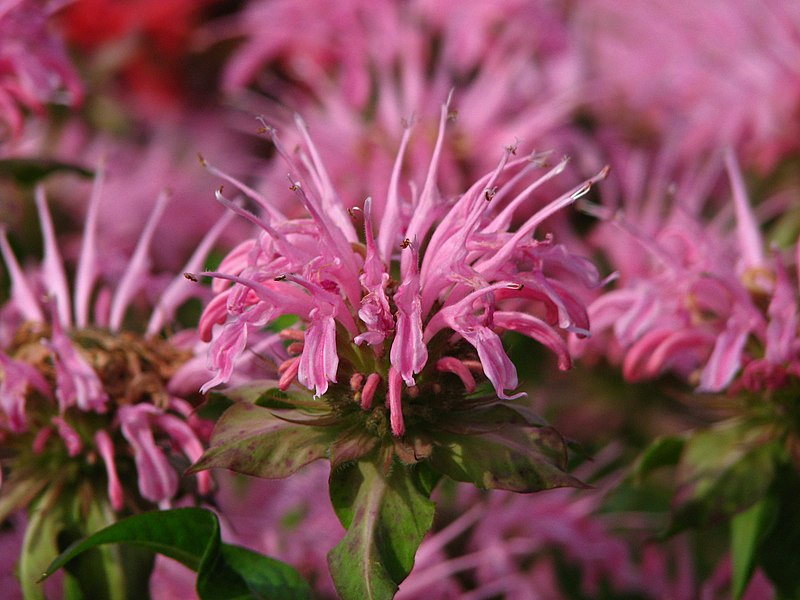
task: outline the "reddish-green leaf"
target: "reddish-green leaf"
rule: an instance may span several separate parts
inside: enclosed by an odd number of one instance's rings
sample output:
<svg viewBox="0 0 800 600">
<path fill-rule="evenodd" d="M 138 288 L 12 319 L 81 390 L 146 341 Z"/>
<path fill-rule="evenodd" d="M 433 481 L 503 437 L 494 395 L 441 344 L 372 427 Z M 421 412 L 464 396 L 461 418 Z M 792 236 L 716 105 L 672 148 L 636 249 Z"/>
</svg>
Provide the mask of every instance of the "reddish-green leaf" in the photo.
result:
<svg viewBox="0 0 800 600">
<path fill-rule="evenodd" d="M 566 473 L 567 452 L 565 443 L 559 434 L 551 428 L 524 427 L 508 425 L 503 429 L 478 435 L 465 435 L 441 434 L 436 437 L 431 462 L 434 469 L 458 481 L 470 482 L 481 488 L 502 489 L 519 492 L 531 492 L 560 487 L 587 487 L 583 483 Z"/>
<path fill-rule="evenodd" d="M 250 403 L 236 403 L 222 415 L 215 428 L 209 450 L 190 468 L 189 473 L 211 468 L 224 468 L 250 475 L 265 478 L 282 478 L 290 475 L 310 462 L 327 456 L 329 446 L 336 437 L 339 430 L 332 427 L 319 427 L 289 422 L 276 416 L 271 410 Z"/>
<path fill-rule="evenodd" d="M 401 583 L 412 569 L 417 548 L 432 524 L 435 505 L 429 500 L 426 487 L 420 481 L 415 467 L 405 467 L 395 464 L 388 476 L 383 471 L 383 462 L 379 456 L 372 460 L 363 460 L 331 472 L 331 499 L 338 516 L 348 531 L 344 538 L 328 555 L 329 566 L 338 592 L 344 600 L 378 600 L 392 598 Z"/>
</svg>

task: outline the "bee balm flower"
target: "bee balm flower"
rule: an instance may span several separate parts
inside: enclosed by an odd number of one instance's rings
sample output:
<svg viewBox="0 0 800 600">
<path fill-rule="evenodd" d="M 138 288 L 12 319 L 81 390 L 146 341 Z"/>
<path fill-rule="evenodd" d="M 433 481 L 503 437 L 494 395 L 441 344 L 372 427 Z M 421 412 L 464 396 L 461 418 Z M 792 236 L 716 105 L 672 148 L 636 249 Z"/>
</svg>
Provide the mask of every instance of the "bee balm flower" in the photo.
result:
<svg viewBox="0 0 800 600">
<path fill-rule="evenodd" d="M 474 392 L 479 382 L 487 379 L 499 399 L 519 397 L 517 371 L 501 344 L 502 331 L 516 331 L 545 345 L 556 354 L 562 370 L 572 364 L 562 331 L 588 335 L 588 320 L 583 304 L 562 278 L 573 277 L 588 285 L 598 284 L 598 275 L 590 261 L 570 253 L 548 236 L 535 240 L 534 233 L 546 218 L 571 204 L 606 174 L 605 170 L 531 214 L 517 214 L 531 192 L 561 172 L 567 164 L 564 159 L 537 178 L 531 172 L 546 166 L 543 155 L 516 157 L 514 147 L 506 148 L 497 167 L 453 201 L 438 193 L 437 172 L 449 111 L 447 104 L 441 110 L 437 142 L 424 183 L 406 195 L 400 185 L 404 152 L 412 135 L 408 123 L 383 197 L 368 198 L 361 206 L 349 206 L 341 199 L 301 119 L 296 122 L 304 143 L 297 160 L 287 152 L 273 128 L 265 127 L 289 167 L 289 187 L 308 213 L 306 218 L 285 219 L 264 199 L 245 189 L 264 208 L 264 216 L 253 215 L 218 193 L 218 200 L 260 227 L 259 237 L 242 242 L 222 263 L 218 271 L 203 273 L 216 279 L 213 286 L 218 295 L 205 310 L 199 328 L 211 340 L 210 363 L 217 374 L 204 389 L 224 383 L 232 376 L 234 359 L 248 348 L 248 338 L 287 314 L 296 316 L 299 322 L 281 330 L 292 356 L 280 366 L 280 387 L 287 391 L 296 381 L 333 405 L 359 405 L 366 415 L 374 415 L 369 427 L 401 437 L 410 423 L 424 421 Z M 383 216 L 381 223 L 372 222 L 378 202 Z"/>
<path fill-rule="evenodd" d="M 193 405 L 169 383 L 173 374 L 192 357 L 192 345 L 159 335 L 180 304 L 193 292 L 182 277 L 163 290 L 148 323 L 139 330 L 131 326 L 130 309 L 141 292 L 157 285 L 148 270 L 147 251 L 167 199 L 162 197 L 144 230 L 140 242 L 116 286 L 99 285 L 100 258 L 96 248 L 96 225 L 103 175 L 98 175 L 90 204 L 74 286 L 71 290 L 42 187 L 37 190 L 36 202 L 44 240 L 44 256 L 40 269 L 23 270 L 10 246 L 5 231 L 0 232 L 0 249 L 11 279 L 11 298 L 2 310 L 0 362 L 0 440 L 10 454 L 3 457 L 11 476 L 3 484 L 3 493 L 22 499 L 21 503 L 7 503 L 0 519 L 48 491 L 93 488 L 93 500 L 118 512 L 168 505 L 179 492 L 179 475 L 171 461 L 182 454 L 186 461 L 196 460 L 204 450 L 201 440 L 208 426 L 193 414 Z M 189 265 L 199 265 L 226 219 L 207 236 Z M 197 491 L 207 494 L 211 485 L 207 473 L 197 477 Z"/>
</svg>

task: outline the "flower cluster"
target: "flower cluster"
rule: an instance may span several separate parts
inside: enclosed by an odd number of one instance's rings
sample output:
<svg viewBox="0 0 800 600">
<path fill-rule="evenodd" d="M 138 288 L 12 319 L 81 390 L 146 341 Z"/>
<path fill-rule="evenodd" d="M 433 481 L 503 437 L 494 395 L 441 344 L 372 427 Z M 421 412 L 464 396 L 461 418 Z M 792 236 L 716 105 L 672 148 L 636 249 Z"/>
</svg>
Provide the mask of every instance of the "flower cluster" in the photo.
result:
<svg viewBox="0 0 800 600">
<path fill-rule="evenodd" d="M 648 258 L 644 263 L 617 263 L 623 268 L 620 288 L 598 298 L 589 309 L 596 333 L 611 329 L 614 343 L 623 353 L 623 374 L 630 380 L 653 378 L 670 369 L 695 384 L 700 391 L 718 392 L 735 386 L 755 392 L 785 387 L 788 376 L 797 377 L 798 368 L 796 288 L 782 252 L 776 248 L 767 254 L 757 218 L 750 206 L 741 172 L 734 156 L 729 152 L 726 156 L 727 171 L 731 183 L 736 226 L 731 229 L 722 217 L 710 226 L 701 222 L 690 210 L 691 203 L 673 209 L 670 219 L 653 232 L 621 212 L 615 215 L 600 209 L 601 216 L 609 218 L 609 224 L 642 248 Z M 616 242 L 606 235 L 610 252 Z M 575 349 L 586 344 L 576 341 Z"/>
<path fill-rule="evenodd" d="M 10 452 L 8 480 L 3 483 L 3 492 L 22 499 L 35 497 L 46 489 L 73 486 L 82 481 L 95 481 L 95 494 L 104 488 L 109 507 L 118 512 L 155 505 L 167 506 L 179 493 L 179 474 L 171 462 L 174 456 L 183 455 L 189 461 L 198 459 L 203 449 L 202 439 L 208 434 L 208 424 L 195 415 L 190 396 L 170 385 L 170 380 L 193 355 L 192 337 L 162 337 L 159 332 L 169 322 L 179 305 L 193 292 L 181 277 L 160 292 L 145 332 L 128 328 L 125 316 L 140 303 L 138 296 L 149 288 L 158 289 L 157 281 L 148 271 L 148 248 L 168 198 L 162 196 L 128 265 L 118 277 L 116 287 L 98 284 L 101 262 L 96 245 L 96 223 L 104 176 L 98 173 L 90 205 L 74 285 L 70 286 L 43 187 L 37 188 L 36 201 L 44 243 L 44 257 L 39 269 L 27 271 L 18 263 L 4 230 L 0 236 L 0 248 L 11 278 L 11 299 L 2 309 L 2 346 L 0 353 L 0 418 L 2 443 Z M 204 495 L 211 489 L 208 473 L 197 478 L 197 491 Z M 225 221 L 202 246 L 192 264 L 198 264 Z M 6 514 L 18 506 L 14 504 L 5 507 Z"/>
<path fill-rule="evenodd" d="M 409 198 L 402 194 L 398 176 L 412 129 L 406 128 L 389 185 L 381 201 L 383 218 L 378 228 L 373 221 L 373 198 L 368 198 L 361 207 L 348 207 L 338 195 L 302 121 L 297 122 L 306 143 L 297 161 L 285 151 L 275 130 L 266 128 L 290 169 L 290 186 L 309 215 L 303 219 L 285 219 L 264 203 L 265 217 L 254 216 L 219 194 L 220 201 L 260 226 L 262 232 L 230 252 L 217 271 L 204 273 L 215 278 L 216 294 L 199 323 L 202 335 L 212 339 L 210 361 L 217 374 L 204 388 L 209 389 L 230 379 L 235 358 L 245 350 L 249 335 L 285 315 L 296 315 L 301 323 L 281 329 L 278 335 L 293 342 L 287 349 L 293 355 L 280 365 L 280 388 L 287 389 L 296 380 L 321 398 L 346 396 L 369 412 L 377 398 L 386 398 L 392 435 L 403 436 L 407 421 L 432 410 L 447 410 L 448 400 L 442 373 L 453 375 L 461 382 L 457 397 L 473 394 L 481 376 L 489 380 L 498 398 L 509 399 L 518 385 L 517 371 L 503 347 L 499 332 L 515 331 L 542 343 L 557 355 L 560 369 L 570 368 L 571 360 L 562 331 L 588 335 L 588 318 L 580 299 L 561 280 L 565 275 L 590 286 L 599 284 L 598 272 L 588 260 L 572 254 L 549 237 L 536 240 L 533 235 L 544 220 L 588 192 L 592 184 L 606 176 L 606 170 L 556 199 L 512 227 L 516 211 L 532 191 L 565 169 L 565 159 L 535 179 L 529 173 L 544 166 L 543 155 L 515 158 L 516 147 L 507 147 L 496 169 L 480 179 L 456 200 L 449 201 L 437 192 L 437 168 L 450 108 L 446 104 L 441 111 L 438 142 L 423 186 Z M 363 238 L 356 230 L 353 220 L 363 221 Z"/>
</svg>

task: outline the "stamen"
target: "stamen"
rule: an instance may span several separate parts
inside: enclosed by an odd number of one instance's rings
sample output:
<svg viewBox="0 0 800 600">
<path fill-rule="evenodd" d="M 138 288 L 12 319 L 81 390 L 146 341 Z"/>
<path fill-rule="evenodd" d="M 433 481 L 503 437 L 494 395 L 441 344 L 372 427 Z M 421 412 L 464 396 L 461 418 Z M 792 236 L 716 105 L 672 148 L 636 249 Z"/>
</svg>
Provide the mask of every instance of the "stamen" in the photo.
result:
<svg viewBox="0 0 800 600">
<path fill-rule="evenodd" d="M 381 381 L 381 376 L 373 372 L 368 376 L 363 388 L 361 398 L 361 405 L 362 409 L 367 410 L 371 407 L 372 401 L 378 386 Z"/>
<path fill-rule="evenodd" d="M 402 411 L 402 404 L 401 400 L 402 392 L 402 380 L 400 371 L 393 367 L 389 367 L 388 395 L 387 401 L 390 412 L 390 422 L 392 433 L 397 437 L 403 436 L 405 429 Z"/>
<path fill-rule="evenodd" d="M 476 382 L 468 366 L 462 361 L 454 357 L 443 357 L 437 361 L 436 366 L 437 371 L 442 372 L 449 372 L 459 377 L 464 385 L 466 393 L 472 393 L 476 388 Z M 478 363 L 478 369 L 482 370 L 480 363 Z"/>
<path fill-rule="evenodd" d="M 291 386 L 292 382 L 296 379 L 300 364 L 300 357 L 295 357 L 284 362 L 281 366 L 283 371 L 279 380 L 279 388 L 281 391 L 285 391 Z"/>
<path fill-rule="evenodd" d="M 363 373 L 354 372 L 350 379 L 350 387 L 353 392 L 359 392 L 363 387 L 366 378 Z"/>
</svg>

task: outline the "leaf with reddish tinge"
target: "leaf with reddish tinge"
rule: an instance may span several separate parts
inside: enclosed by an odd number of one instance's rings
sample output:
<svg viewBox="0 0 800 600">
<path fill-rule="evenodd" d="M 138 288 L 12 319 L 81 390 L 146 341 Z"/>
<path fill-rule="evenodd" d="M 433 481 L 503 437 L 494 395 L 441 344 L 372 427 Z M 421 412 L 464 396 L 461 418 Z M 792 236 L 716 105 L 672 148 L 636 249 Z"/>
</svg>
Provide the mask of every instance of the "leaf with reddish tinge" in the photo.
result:
<svg viewBox="0 0 800 600">
<path fill-rule="evenodd" d="M 462 436 L 443 434 L 436 438 L 431 459 L 433 468 L 458 481 L 470 482 L 481 488 L 502 489 L 518 492 L 531 492 L 560 487 L 588 487 L 580 481 L 566 473 L 567 462 L 566 445 L 560 435 L 553 428 L 508 427 L 502 430 L 478 435 Z"/>
<path fill-rule="evenodd" d="M 329 447 L 340 433 L 339 428 L 325 427 L 316 427 L 289 422 L 276 416 L 272 411 L 249 403 L 236 403 L 225 412 L 216 425 L 209 448 L 204 454 L 187 472 L 192 473 L 211 468 L 224 468 L 245 474 L 265 478 L 282 478 L 290 475 L 312 461 L 327 457 Z"/>
<path fill-rule="evenodd" d="M 384 474 L 382 463 L 379 457 L 372 461 L 364 460 L 334 471 L 331 476 L 331 500 L 342 523 L 349 530 L 344 538 L 328 555 L 328 562 L 337 590 L 344 600 L 373 600 L 390 599 L 413 567 L 415 554 L 424 536 L 433 524 L 434 504 L 428 498 L 426 486 L 420 481 L 415 467 L 407 468 L 395 464 L 388 476 Z"/>
</svg>

